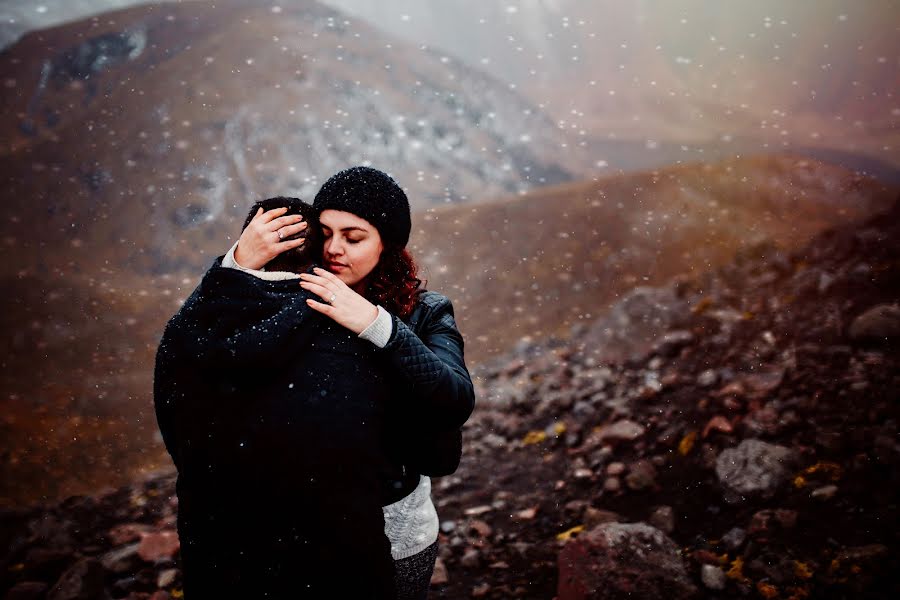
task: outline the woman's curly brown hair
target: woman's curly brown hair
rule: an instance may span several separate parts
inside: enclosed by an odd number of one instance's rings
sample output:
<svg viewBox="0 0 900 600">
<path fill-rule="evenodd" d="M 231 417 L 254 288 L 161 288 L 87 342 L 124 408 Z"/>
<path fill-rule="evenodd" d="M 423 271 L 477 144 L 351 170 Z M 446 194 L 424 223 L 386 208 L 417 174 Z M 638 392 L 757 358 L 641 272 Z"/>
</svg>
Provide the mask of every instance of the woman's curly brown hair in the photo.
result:
<svg viewBox="0 0 900 600">
<path fill-rule="evenodd" d="M 365 296 L 369 301 L 382 306 L 389 312 L 403 318 L 407 318 L 415 306 L 417 294 L 424 286 L 424 282 L 417 277 L 418 268 L 412 256 L 405 248 L 392 245 L 385 245 L 380 257 L 379 261 L 367 277 Z"/>
</svg>

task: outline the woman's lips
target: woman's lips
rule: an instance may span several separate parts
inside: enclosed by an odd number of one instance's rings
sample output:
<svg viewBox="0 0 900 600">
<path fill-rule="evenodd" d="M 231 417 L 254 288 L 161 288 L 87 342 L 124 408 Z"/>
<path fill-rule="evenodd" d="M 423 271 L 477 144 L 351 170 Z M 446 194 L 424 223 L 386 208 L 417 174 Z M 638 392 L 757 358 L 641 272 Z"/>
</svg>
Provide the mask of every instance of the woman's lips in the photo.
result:
<svg viewBox="0 0 900 600">
<path fill-rule="evenodd" d="M 325 264 L 328 268 L 328 269 L 333 271 L 337 269 L 343 269 L 348 268 L 347 265 L 342 264 L 340 263 L 336 263 L 335 263 L 330 262 Z"/>
</svg>

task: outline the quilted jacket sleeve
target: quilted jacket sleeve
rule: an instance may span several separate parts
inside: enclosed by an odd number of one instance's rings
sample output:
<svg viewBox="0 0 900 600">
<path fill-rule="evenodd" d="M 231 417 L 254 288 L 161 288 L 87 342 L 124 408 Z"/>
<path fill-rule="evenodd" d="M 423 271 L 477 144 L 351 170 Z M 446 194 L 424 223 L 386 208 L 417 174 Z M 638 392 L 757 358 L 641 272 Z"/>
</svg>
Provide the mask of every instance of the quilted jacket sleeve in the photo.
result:
<svg viewBox="0 0 900 600">
<path fill-rule="evenodd" d="M 447 297 L 430 291 L 422 301 L 427 303 L 427 309 L 418 328 L 419 336 L 405 323 L 393 315 L 393 330 L 387 345 L 380 350 L 412 389 L 408 397 L 417 405 L 408 407 L 435 431 L 458 429 L 463 425 L 473 411 L 475 401 L 473 384 L 464 361 L 464 342 L 455 322 L 452 304 Z"/>
</svg>

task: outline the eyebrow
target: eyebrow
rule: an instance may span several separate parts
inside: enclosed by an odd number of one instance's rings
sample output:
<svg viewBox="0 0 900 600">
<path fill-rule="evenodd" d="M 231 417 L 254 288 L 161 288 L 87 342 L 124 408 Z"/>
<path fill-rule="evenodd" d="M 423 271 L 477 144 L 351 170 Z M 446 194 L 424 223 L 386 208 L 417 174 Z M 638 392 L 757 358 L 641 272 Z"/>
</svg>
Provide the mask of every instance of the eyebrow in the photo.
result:
<svg viewBox="0 0 900 600">
<path fill-rule="evenodd" d="M 366 229 L 354 226 L 349 227 L 342 228 L 338 230 L 344 232 L 355 231 L 360 231 L 368 234 L 368 230 Z M 333 229 L 325 224 L 321 224 L 322 227 L 328 229 Z"/>
</svg>

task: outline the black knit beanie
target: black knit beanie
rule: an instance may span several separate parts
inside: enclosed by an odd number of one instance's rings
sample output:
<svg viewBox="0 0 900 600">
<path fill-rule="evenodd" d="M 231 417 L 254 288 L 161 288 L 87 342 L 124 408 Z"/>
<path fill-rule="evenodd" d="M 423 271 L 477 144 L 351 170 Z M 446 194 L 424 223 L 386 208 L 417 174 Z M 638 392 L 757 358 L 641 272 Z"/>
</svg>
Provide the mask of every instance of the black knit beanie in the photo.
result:
<svg viewBox="0 0 900 600">
<path fill-rule="evenodd" d="M 393 178 L 381 171 L 370 167 L 356 166 L 344 170 L 334 175 L 325 182 L 315 197 L 313 206 L 319 212 L 330 209 L 348 212 L 364 219 L 376 227 L 383 240 L 387 243 L 405 247 L 409 239 L 411 228 L 410 206 L 406 195 Z"/>
</svg>

